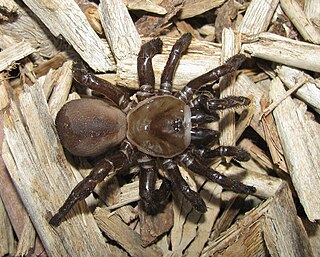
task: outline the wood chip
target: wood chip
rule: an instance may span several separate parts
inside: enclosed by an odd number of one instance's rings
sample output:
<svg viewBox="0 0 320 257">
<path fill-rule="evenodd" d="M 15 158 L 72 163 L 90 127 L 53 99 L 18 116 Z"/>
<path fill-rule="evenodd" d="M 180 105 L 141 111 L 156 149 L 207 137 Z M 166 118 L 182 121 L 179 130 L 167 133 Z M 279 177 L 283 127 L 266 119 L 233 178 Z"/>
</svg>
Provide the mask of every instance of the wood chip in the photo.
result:
<svg viewBox="0 0 320 257">
<path fill-rule="evenodd" d="M 319 44 L 320 42 L 320 31 L 319 29 L 314 27 L 312 23 L 308 20 L 305 13 L 300 5 L 297 1 L 293 0 L 280 0 L 281 7 L 300 33 L 303 38 L 307 41 L 314 42 L 312 43 Z"/>
<path fill-rule="evenodd" d="M 60 1 L 56 0 L 49 2 L 41 2 L 33 0 L 27 0 L 23 2 L 40 18 L 40 19 L 48 28 L 54 36 L 62 35 L 67 40 L 90 67 L 97 71 L 108 71 L 114 69 L 110 50 L 101 41 L 90 25 L 84 14 L 76 3 L 72 0 L 66 0 Z"/>
<path fill-rule="evenodd" d="M 15 62 L 18 61 L 34 52 L 35 52 L 35 50 L 29 43 L 22 41 L 11 46 L 0 52 L 0 71 L 2 71 L 5 69 L 9 69 L 13 67 Z"/>
<path fill-rule="evenodd" d="M 287 98 L 273 111 L 279 136 L 282 144 L 289 172 L 294 186 L 308 218 L 312 221 L 320 218 L 320 211 L 318 207 L 320 204 L 320 199 L 314 196 L 320 188 L 320 177 L 319 173 L 320 169 L 320 160 L 319 156 L 320 142 L 319 133 L 320 127 L 317 123 L 306 116 L 304 106 L 300 107 L 295 104 L 291 98 Z M 285 93 L 283 85 L 279 78 L 275 78 L 271 85 L 270 98 L 274 101 L 280 100 Z"/>
<path fill-rule="evenodd" d="M 306 232 L 300 219 L 296 215 L 296 211 L 291 194 L 286 184 L 282 182 L 276 195 L 260 205 L 258 208 L 246 214 L 244 218 L 235 223 L 227 232 L 223 234 L 205 248 L 201 256 L 216 256 L 220 255 L 231 256 L 255 256 L 275 256 L 313 256 Z M 267 241 L 267 247 L 263 242 L 265 238 Z M 288 235 L 292 235 L 289 239 Z"/>
<path fill-rule="evenodd" d="M 184 5 L 179 15 L 180 20 L 181 19 L 185 19 L 193 17 L 203 13 L 207 11 L 217 7 L 223 4 L 226 0 L 185 0 L 184 3 Z"/>
<path fill-rule="evenodd" d="M 161 250 L 157 247 L 153 246 L 152 248 L 142 248 L 142 242 L 138 233 L 129 228 L 126 224 L 121 221 L 120 218 L 115 215 L 112 215 L 107 211 L 101 208 L 97 208 L 95 212 L 95 217 L 99 226 L 103 232 L 107 234 L 109 238 L 117 242 L 132 256 L 150 257 L 154 256 L 155 257 L 161 255 Z"/>
<path fill-rule="evenodd" d="M 163 15 L 167 13 L 167 10 L 163 7 L 150 0 L 123 0 L 124 4 L 126 5 L 129 10 L 144 10 L 144 11 L 158 14 Z"/>
<path fill-rule="evenodd" d="M 239 27 L 237 30 L 238 32 L 251 35 L 255 35 L 266 31 L 269 26 L 272 17 L 279 2 L 279 0 L 270 0 L 264 1 L 256 0 L 252 0 L 249 5 L 247 10 Z"/>
<path fill-rule="evenodd" d="M 318 72 L 320 71 L 320 66 L 314 60 L 314 56 L 320 55 L 320 46 L 296 40 L 289 39 L 281 36 L 265 32 L 267 33 L 262 33 L 258 36 L 250 39 L 251 42 L 246 43 L 242 44 L 242 50 L 250 54 L 255 57 L 299 68 L 313 71 Z"/>
</svg>

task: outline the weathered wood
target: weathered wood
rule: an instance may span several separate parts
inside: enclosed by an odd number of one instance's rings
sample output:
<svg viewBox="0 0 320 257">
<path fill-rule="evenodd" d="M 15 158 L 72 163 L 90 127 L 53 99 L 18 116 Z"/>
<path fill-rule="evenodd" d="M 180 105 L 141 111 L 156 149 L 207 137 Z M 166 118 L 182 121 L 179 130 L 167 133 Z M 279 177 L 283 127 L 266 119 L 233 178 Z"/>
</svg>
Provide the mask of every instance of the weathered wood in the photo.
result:
<svg viewBox="0 0 320 257">
<path fill-rule="evenodd" d="M 22 41 L 22 42 L 14 44 L 0 52 L 0 72 L 6 69 L 10 68 L 11 65 L 14 65 L 15 62 L 23 58 L 36 51 L 29 43 Z"/>
<path fill-rule="evenodd" d="M 213 182 L 207 181 L 204 185 L 200 193 L 202 199 L 204 199 L 207 206 L 207 212 L 201 215 L 196 227 L 195 227 L 197 235 L 187 248 L 186 248 L 184 252 L 184 256 L 192 257 L 194 256 L 198 256 L 204 247 L 211 233 L 214 224 L 217 218 L 220 211 L 220 200 L 219 196 L 220 196 L 222 190 L 221 186 L 220 186 Z M 195 213 L 191 215 L 197 215 Z M 188 223 L 188 220 L 185 222 Z"/>
<path fill-rule="evenodd" d="M 144 11 L 158 14 L 163 15 L 167 13 L 166 9 L 159 5 L 157 3 L 150 0 L 123 0 L 124 3 L 129 10 L 144 10 Z"/>
<path fill-rule="evenodd" d="M 61 147 L 58 142 L 57 136 L 53 128 L 53 121 L 49 114 L 45 98 L 42 90 L 37 83 L 31 87 L 25 86 L 24 91 L 19 96 L 19 110 L 15 101 L 11 101 L 10 109 L 5 113 L 5 133 L 8 146 L 3 149 L 3 157 L 12 179 L 42 242 L 48 254 L 52 256 L 79 256 L 79 253 L 89 256 L 105 256 L 108 252 L 103 238 L 92 216 L 88 214 L 82 204 L 74 208 L 67 217 L 67 221 L 63 222 L 59 227 L 55 228 L 49 225 L 48 221 L 62 204 L 76 183 L 75 179 L 69 168 Z M 81 205 L 82 215 L 75 215 Z"/>
<path fill-rule="evenodd" d="M 110 50 L 102 42 L 98 36 L 94 31 L 83 13 L 77 4 L 72 0 L 56 0 L 48 1 L 28 0 L 24 0 L 24 2 L 40 19 L 48 28 L 54 36 L 62 35 L 74 48 L 83 59 L 84 61 L 88 63 L 90 67 L 97 71 L 106 71 L 113 70 L 114 68 Z"/>
<path fill-rule="evenodd" d="M 227 145 L 234 146 L 236 142 L 235 135 L 235 112 L 228 110 L 224 110 L 219 113 L 220 118 L 219 125 L 221 133 L 219 140 L 221 145 Z M 237 54 L 240 49 L 240 36 L 235 34 L 231 29 L 224 28 L 222 32 L 222 48 L 221 65 L 230 58 L 236 54 Z M 229 74 L 220 79 L 219 84 L 220 98 L 228 97 L 226 96 L 234 95 L 234 88 L 235 84 L 236 72 L 231 73 L 233 74 Z"/>
<path fill-rule="evenodd" d="M 310 222 L 308 219 L 304 218 L 302 221 L 307 232 L 311 246 L 314 256 L 316 257 L 320 256 L 320 226 L 318 223 L 314 222 Z"/>
<path fill-rule="evenodd" d="M 319 81 L 314 80 L 311 76 L 305 73 L 304 71 L 283 65 L 277 67 L 275 71 L 279 77 L 286 87 L 290 89 L 295 85 L 297 81 L 306 80 L 303 86 L 297 90 L 294 94 L 296 95 L 317 112 L 320 114 L 320 94 Z"/>
<path fill-rule="evenodd" d="M 306 232 L 299 217 L 297 216 L 290 190 L 284 181 L 280 186 L 275 196 L 269 199 L 247 214 L 233 225 L 223 234 L 213 241 L 208 243 L 208 247 L 203 250 L 201 256 L 216 256 L 220 255 L 227 256 L 234 256 L 235 252 L 237 256 L 271 256 L 277 256 L 281 257 L 294 256 L 313 256 Z M 267 247 L 264 241 L 266 239 Z"/>
<path fill-rule="evenodd" d="M 15 255 L 18 256 L 24 256 L 28 255 L 29 252 L 32 252 L 32 250 L 35 244 L 36 236 L 36 232 L 30 220 L 31 219 L 27 219 L 25 225 L 18 243 L 17 250 Z"/>
<path fill-rule="evenodd" d="M 308 238 L 305 228 L 304 228 L 301 220 L 298 215 L 292 198 L 292 194 L 287 185 L 282 185 L 276 196 L 270 199 L 268 208 L 265 214 L 263 227 L 264 239 L 271 256 L 298 256 L 296 257 L 314 256 Z"/>
<path fill-rule="evenodd" d="M 199 76 L 220 65 L 221 45 L 193 39 L 187 52 L 182 57 L 177 68 L 173 81 L 173 89 L 180 89 L 195 77 Z M 114 80 L 121 85 L 122 85 L 137 89 L 138 88 L 137 65 L 136 59 L 128 59 L 128 62 L 122 62 L 121 69 Z M 156 81 L 156 88 L 159 88 L 161 74 L 166 63 L 170 51 L 177 38 L 167 37 L 161 37 L 164 44 L 162 54 L 157 54 L 152 60 Z M 152 38 L 144 38 L 143 41 L 148 41 Z"/>
<path fill-rule="evenodd" d="M 306 115 L 306 111 L 304 106 L 299 106 L 289 97 L 284 100 L 273 112 L 277 128 L 284 152 L 284 154 L 292 181 L 301 202 L 308 217 L 311 221 L 316 220 L 320 218 L 320 198 L 314 196 L 320 194 L 320 155 L 319 157 L 320 142 L 319 133 L 320 129 L 319 124 L 312 120 Z M 270 93 L 270 97 L 274 102 L 281 98 L 285 93 L 285 90 L 279 78 L 275 78 L 271 84 Z"/>
<path fill-rule="evenodd" d="M 280 3 L 282 8 L 285 13 L 289 18 L 301 35 L 306 41 L 309 41 L 319 45 L 320 42 L 320 30 L 314 27 L 312 23 L 308 20 L 305 13 L 300 5 L 297 1 L 293 0 L 280 0 Z"/>
<path fill-rule="evenodd" d="M 265 138 L 264 134 L 263 129 L 260 122 L 260 115 L 261 109 L 260 102 L 263 95 L 267 95 L 268 93 L 268 88 L 264 87 L 257 83 L 254 83 L 246 74 L 242 73 L 237 78 L 235 88 L 235 95 L 252 96 L 253 96 L 252 105 L 254 114 L 252 119 L 250 125 L 262 138 Z"/>
<path fill-rule="evenodd" d="M 0 197 L 0 254 L 1 256 L 10 255 L 14 255 L 15 251 L 16 243 L 14 237 L 14 232 L 7 214 L 3 203 Z"/>
<path fill-rule="evenodd" d="M 47 83 L 53 86 L 54 86 L 48 102 L 48 105 L 50 113 L 54 120 L 58 112 L 65 103 L 67 98 L 69 95 L 69 93 L 71 86 L 73 78 L 72 69 L 72 61 L 66 61 L 61 68 L 55 71 L 55 75 L 51 83 Z"/>
<path fill-rule="evenodd" d="M 295 67 L 312 71 L 320 72 L 320 64 L 314 61 L 314 56 L 320 55 L 320 46 L 313 44 L 291 39 L 274 34 L 265 32 L 260 34 L 256 37 L 251 38 L 247 40 L 247 43 L 242 43 L 242 51 L 249 53 L 253 56 L 259 58 Z"/>
<path fill-rule="evenodd" d="M 179 14 L 179 18 L 181 19 L 185 19 L 190 18 L 203 13 L 209 10 L 217 7 L 223 4 L 227 0 L 185 0 L 184 3 L 183 7 L 180 13 Z"/>
<path fill-rule="evenodd" d="M 6 48 L 14 43 L 18 43 L 22 41 L 28 42 L 31 46 L 37 50 L 33 55 L 33 57 L 36 57 L 36 61 L 41 61 L 45 57 L 51 57 L 57 54 L 58 50 L 62 44 L 61 40 L 54 37 L 49 31 L 39 20 L 32 11 L 27 8 L 21 0 L 6 0 L 4 1 L 15 6 L 16 10 L 13 14 L 12 12 L 11 15 L 15 16 L 15 19 L 8 17 L 9 22 L 5 22 L 1 23 L 0 38 L 0 42 L 1 48 Z"/>
<path fill-rule="evenodd" d="M 242 21 L 237 31 L 244 34 L 255 35 L 266 31 L 270 24 L 271 19 L 277 6 L 279 2 L 279 0 L 270 0 L 264 1 L 256 0 L 252 0 L 249 5 L 246 11 Z"/>
<path fill-rule="evenodd" d="M 160 248 L 153 246 L 154 247 L 142 248 L 142 242 L 138 233 L 131 229 L 124 223 L 121 220 L 116 214 L 110 214 L 110 212 L 106 210 L 98 207 L 95 211 L 94 215 L 98 225 L 100 228 L 108 237 L 117 242 L 132 256 L 151 257 L 161 256 Z"/>
<path fill-rule="evenodd" d="M 304 3 L 304 11 L 308 20 L 314 24 L 319 30 L 320 24 L 320 2 L 317 0 L 305 0 Z"/>
<path fill-rule="evenodd" d="M 121 62 L 124 62 L 128 59 L 136 58 L 140 49 L 141 45 L 141 40 L 132 20 L 126 7 L 122 1 L 114 0 L 102 0 L 100 2 L 99 9 L 100 17 L 105 34 L 119 69 L 121 69 Z"/>
<path fill-rule="evenodd" d="M 13 0 L 0 0 L 0 8 L 5 10 L 9 13 L 12 13 L 17 11 L 18 10 L 18 6 L 17 5 Z"/>
</svg>

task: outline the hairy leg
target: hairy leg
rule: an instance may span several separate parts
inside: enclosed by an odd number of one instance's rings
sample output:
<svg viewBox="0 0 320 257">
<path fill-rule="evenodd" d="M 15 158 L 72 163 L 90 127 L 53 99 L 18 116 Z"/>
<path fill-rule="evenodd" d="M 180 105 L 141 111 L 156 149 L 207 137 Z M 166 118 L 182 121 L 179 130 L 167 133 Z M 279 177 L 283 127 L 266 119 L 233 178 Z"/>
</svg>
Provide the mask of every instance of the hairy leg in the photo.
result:
<svg viewBox="0 0 320 257">
<path fill-rule="evenodd" d="M 205 112 L 210 113 L 215 113 L 215 111 L 223 110 L 228 109 L 245 107 L 249 106 L 251 102 L 249 98 L 241 96 L 229 96 L 221 99 L 215 98 L 211 98 L 206 95 L 201 95 L 195 100 L 197 100 L 197 104 L 201 106 Z"/>
</svg>

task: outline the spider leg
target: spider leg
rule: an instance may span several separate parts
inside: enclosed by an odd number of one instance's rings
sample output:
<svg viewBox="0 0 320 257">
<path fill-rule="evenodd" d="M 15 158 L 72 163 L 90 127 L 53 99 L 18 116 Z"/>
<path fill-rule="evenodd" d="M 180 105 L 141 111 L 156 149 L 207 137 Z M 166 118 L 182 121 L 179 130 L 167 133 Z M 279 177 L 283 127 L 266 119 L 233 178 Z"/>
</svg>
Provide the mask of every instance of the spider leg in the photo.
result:
<svg viewBox="0 0 320 257">
<path fill-rule="evenodd" d="M 244 161 L 249 161 L 251 157 L 249 153 L 240 147 L 236 146 L 219 146 L 218 148 L 211 150 L 213 149 L 192 149 L 192 153 L 194 153 L 198 156 L 202 158 L 211 159 L 218 157 L 232 157 L 236 160 L 246 162 Z"/>
<path fill-rule="evenodd" d="M 74 77 L 74 80 L 80 84 L 93 90 L 105 96 L 109 99 L 114 103 L 119 106 L 119 108 L 125 112 L 129 111 L 131 107 L 132 102 L 129 98 L 128 94 L 124 91 L 120 89 L 120 88 L 105 80 L 100 78 L 93 74 L 94 73 L 89 72 L 83 68 L 74 67 L 73 73 Z"/>
<path fill-rule="evenodd" d="M 155 78 L 153 69 L 152 64 L 152 59 L 156 54 L 161 53 L 162 47 L 162 41 L 158 38 L 150 41 L 142 45 L 141 49 L 138 55 L 137 64 L 137 69 L 139 81 L 139 90 L 137 93 L 137 97 L 139 101 L 141 101 L 153 95 L 154 91 L 155 82 Z"/>
<path fill-rule="evenodd" d="M 191 42 L 192 37 L 190 33 L 186 33 L 182 35 L 180 39 L 178 39 L 172 48 L 169 57 L 165 66 L 161 77 L 160 92 L 163 94 L 171 94 L 172 88 L 172 84 L 173 76 L 177 67 L 178 63 L 181 58 L 182 54 L 186 51 Z"/>
<path fill-rule="evenodd" d="M 250 105 L 251 101 L 249 98 L 241 96 L 228 96 L 224 98 L 220 99 L 216 98 L 209 98 L 208 96 L 204 95 L 200 95 L 197 99 L 197 104 L 201 106 L 204 110 L 205 111 L 211 114 L 211 113 L 215 113 L 215 111 L 227 109 L 232 108 L 246 107 Z"/>
<path fill-rule="evenodd" d="M 97 184 L 103 181 L 106 176 L 113 172 L 116 172 L 122 169 L 129 160 L 133 152 L 131 145 L 127 142 L 125 140 L 120 151 L 111 156 L 106 157 L 97 163 L 97 164 L 92 170 L 89 175 L 80 182 L 77 185 L 72 191 L 62 206 L 54 216 L 50 219 L 49 223 L 54 226 L 58 226 L 66 215 L 77 202 L 83 200 L 91 194 Z"/>
<path fill-rule="evenodd" d="M 163 161 L 162 165 L 166 172 L 166 175 L 171 182 L 173 186 L 174 187 L 175 187 L 180 191 L 181 191 L 186 198 L 198 212 L 202 213 L 206 212 L 207 209 L 205 204 L 198 193 L 192 190 L 186 182 L 181 175 L 178 167 L 176 163 L 171 159 L 167 159 Z"/>
<path fill-rule="evenodd" d="M 227 74 L 237 70 L 245 60 L 246 59 L 245 55 L 241 54 L 237 54 L 229 59 L 226 63 L 200 76 L 192 80 L 184 87 L 179 91 L 176 93 L 176 97 L 188 103 L 191 99 L 194 93 L 205 84 L 214 81 Z"/>
<path fill-rule="evenodd" d="M 251 194 L 255 193 L 256 192 L 256 188 L 255 187 L 246 185 L 238 181 L 228 177 L 220 173 L 213 169 L 203 165 L 193 156 L 189 153 L 191 152 L 186 152 L 185 154 L 181 155 L 180 160 L 180 162 L 193 172 L 198 174 L 204 176 L 212 181 L 217 183 L 223 187 L 231 190 L 238 193 Z"/>
<path fill-rule="evenodd" d="M 191 107 L 191 122 L 194 123 L 199 124 L 208 123 L 216 121 L 220 120 L 218 114 L 214 113 L 215 112 L 210 113 L 206 113 L 202 108 L 195 107 Z"/>
<path fill-rule="evenodd" d="M 215 130 L 208 129 L 206 128 L 196 127 L 191 129 L 191 141 L 194 145 L 201 146 L 208 145 L 212 143 L 219 138 L 220 134 L 220 132 Z"/>
<path fill-rule="evenodd" d="M 171 186 L 170 182 L 166 179 L 164 179 L 159 189 L 156 189 L 156 181 L 158 176 L 156 164 L 155 160 L 151 158 L 147 155 L 143 155 L 136 161 L 140 164 L 139 185 L 139 192 L 141 199 L 141 204 L 142 208 L 145 212 L 149 214 L 154 215 L 162 211 L 168 202 L 168 200 L 171 190 Z"/>
</svg>

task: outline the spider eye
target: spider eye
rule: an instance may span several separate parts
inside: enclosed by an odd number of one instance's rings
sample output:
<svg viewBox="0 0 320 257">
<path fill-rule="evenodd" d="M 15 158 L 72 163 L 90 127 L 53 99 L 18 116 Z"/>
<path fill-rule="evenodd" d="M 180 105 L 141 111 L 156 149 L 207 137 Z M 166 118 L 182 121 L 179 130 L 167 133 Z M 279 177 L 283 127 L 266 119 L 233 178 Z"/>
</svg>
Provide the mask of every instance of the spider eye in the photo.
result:
<svg viewBox="0 0 320 257">
<path fill-rule="evenodd" d="M 173 130 L 177 132 L 180 132 L 183 128 L 183 121 L 180 119 L 175 119 L 172 123 Z"/>
</svg>

